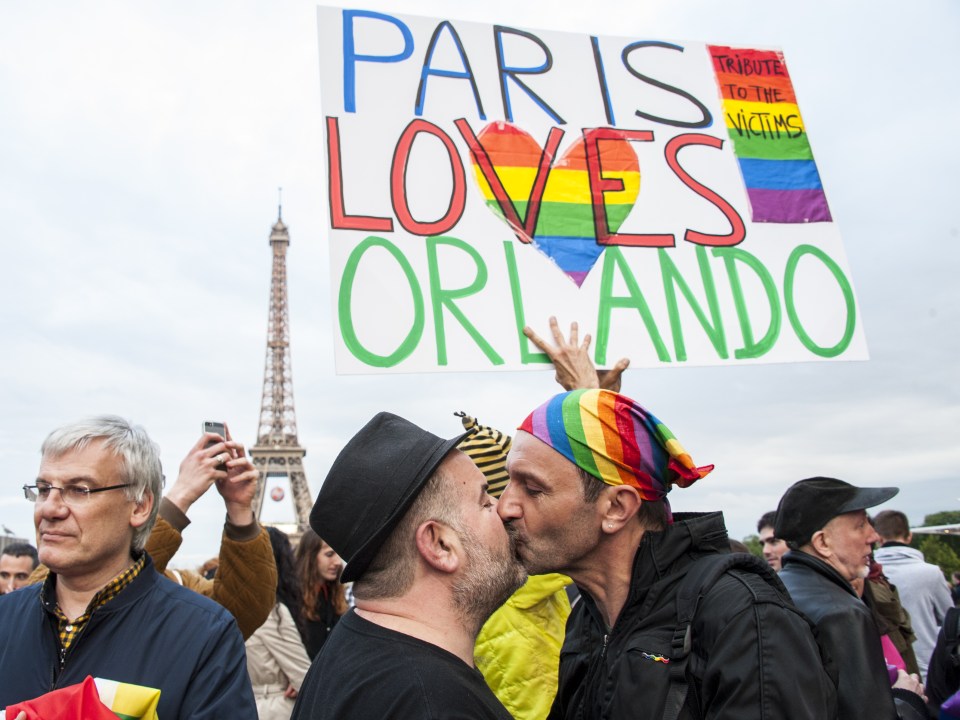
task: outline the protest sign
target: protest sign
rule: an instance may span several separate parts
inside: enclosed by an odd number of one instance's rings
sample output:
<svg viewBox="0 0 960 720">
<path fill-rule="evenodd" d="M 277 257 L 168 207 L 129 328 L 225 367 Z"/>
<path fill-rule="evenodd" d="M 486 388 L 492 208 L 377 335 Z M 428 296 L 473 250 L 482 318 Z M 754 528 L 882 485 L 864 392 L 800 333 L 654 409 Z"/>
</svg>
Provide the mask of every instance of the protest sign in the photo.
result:
<svg viewBox="0 0 960 720">
<path fill-rule="evenodd" d="M 600 367 L 628 355 L 634 366 L 703 365 L 867 358 L 867 350 L 848 264 L 822 185 L 786 61 L 779 50 L 631 37 L 611 37 L 321 7 L 318 18 L 326 181 L 337 370 L 341 373 L 524 369 L 547 362 L 519 331 L 527 323 L 543 335 L 551 314 L 594 335 L 594 360 Z"/>
</svg>

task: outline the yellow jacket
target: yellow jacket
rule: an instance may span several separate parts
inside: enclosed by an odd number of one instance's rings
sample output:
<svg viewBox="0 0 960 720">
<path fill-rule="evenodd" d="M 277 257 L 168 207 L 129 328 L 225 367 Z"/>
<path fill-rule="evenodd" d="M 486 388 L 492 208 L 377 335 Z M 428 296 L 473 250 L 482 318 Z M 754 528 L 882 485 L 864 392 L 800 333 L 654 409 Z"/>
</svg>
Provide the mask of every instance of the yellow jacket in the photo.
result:
<svg viewBox="0 0 960 720">
<path fill-rule="evenodd" d="M 547 717 L 557 690 L 559 657 L 565 634 L 565 625 L 571 609 L 565 587 L 572 582 L 568 577 L 557 574 L 533 576 L 491 616 L 480 632 L 475 647 L 475 662 L 493 691 L 516 720 L 542 720 Z"/>
</svg>

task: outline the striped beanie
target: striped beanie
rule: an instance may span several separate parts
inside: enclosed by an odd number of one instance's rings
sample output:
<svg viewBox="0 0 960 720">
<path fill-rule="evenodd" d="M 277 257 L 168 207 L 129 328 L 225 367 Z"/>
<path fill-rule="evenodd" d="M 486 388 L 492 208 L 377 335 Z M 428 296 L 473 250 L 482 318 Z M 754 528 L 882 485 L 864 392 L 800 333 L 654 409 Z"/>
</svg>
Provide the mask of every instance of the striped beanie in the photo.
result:
<svg viewBox="0 0 960 720">
<path fill-rule="evenodd" d="M 586 472 L 609 485 L 629 485 L 638 489 L 642 500 L 657 501 L 665 498 L 673 485 L 687 487 L 713 470 L 713 465 L 698 467 L 666 426 L 632 399 L 608 390 L 583 389 L 559 394 L 532 412 L 519 428 L 544 442 Z"/>
<path fill-rule="evenodd" d="M 511 445 L 511 438 L 498 430 L 479 424 L 476 419 L 464 413 L 454 413 L 460 417 L 464 429 L 467 433 L 456 446 L 470 457 L 486 478 L 488 482 L 488 493 L 493 496 L 499 498 L 506 486 L 509 479 L 506 469 L 506 458 Z"/>
</svg>

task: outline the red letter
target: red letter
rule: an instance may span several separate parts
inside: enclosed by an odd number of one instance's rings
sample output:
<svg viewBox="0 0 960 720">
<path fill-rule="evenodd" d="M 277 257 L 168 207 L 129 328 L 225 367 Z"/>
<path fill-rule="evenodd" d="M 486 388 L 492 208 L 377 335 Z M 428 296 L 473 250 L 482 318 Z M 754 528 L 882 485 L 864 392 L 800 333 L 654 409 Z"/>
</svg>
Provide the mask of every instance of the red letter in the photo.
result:
<svg viewBox="0 0 960 720">
<path fill-rule="evenodd" d="M 391 173 L 391 194 L 394 211 L 401 226 L 411 234 L 423 236 L 438 235 L 443 234 L 455 226 L 461 217 L 465 206 L 466 190 L 465 171 L 457 149 L 450 137 L 434 124 L 421 119 L 415 119 L 406 127 L 399 140 L 395 149 Z M 422 132 L 427 133 L 439 139 L 446 149 L 451 163 L 450 167 L 453 184 L 451 200 L 445 215 L 436 222 L 421 222 L 412 217 L 405 195 L 405 179 L 406 167 L 412 145 L 417 135 Z"/>
<path fill-rule="evenodd" d="M 655 247 L 671 247 L 675 245 L 675 237 L 671 234 L 646 234 L 610 233 L 603 193 L 608 192 L 619 192 L 625 188 L 621 179 L 603 177 L 600 156 L 599 145 L 600 141 L 622 141 L 631 140 L 647 142 L 654 140 L 653 131 L 625 130 L 610 128 L 584 129 L 584 140 L 586 155 L 586 162 L 590 187 L 597 243 L 601 245 L 613 245 Z"/>
<path fill-rule="evenodd" d="M 670 140 L 665 147 L 665 155 L 667 163 L 681 181 L 693 191 L 716 206 L 725 216 L 731 224 L 731 232 L 726 235 L 707 234 L 689 229 L 685 232 L 684 239 L 689 242 L 709 246 L 734 246 L 743 241 L 746 235 L 746 229 L 743 220 L 729 202 L 714 191 L 695 180 L 680 166 L 677 158 L 680 149 L 690 144 L 705 145 L 719 149 L 722 147 L 723 141 L 707 134 L 682 134 Z"/>
<path fill-rule="evenodd" d="M 367 216 L 347 215 L 344 207 L 343 194 L 343 186 L 338 121 L 337 117 L 327 117 L 327 134 L 329 163 L 328 168 L 328 179 L 331 225 L 333 229 L 346 229 L 385 232 L 392 232 L 393 224 L 390 218 Z"/>
<path fill-rule="evenodd" d="M 514 229 L 518 240 L 524 243 L 530 243 L 534 234 L 548 177 L 564 132 L 558 128 L 551 128 L 545 147 L 542 151 L 528 202 L 526 216 L 521 219 L 499 178 L 490 156 L 466 120 L 461 118 L 454 122 L 467 144 L 479 169 L 488 183 L 505 219 Z M 481 135 L 491 126 L 487 125 Z"/>
</svg>

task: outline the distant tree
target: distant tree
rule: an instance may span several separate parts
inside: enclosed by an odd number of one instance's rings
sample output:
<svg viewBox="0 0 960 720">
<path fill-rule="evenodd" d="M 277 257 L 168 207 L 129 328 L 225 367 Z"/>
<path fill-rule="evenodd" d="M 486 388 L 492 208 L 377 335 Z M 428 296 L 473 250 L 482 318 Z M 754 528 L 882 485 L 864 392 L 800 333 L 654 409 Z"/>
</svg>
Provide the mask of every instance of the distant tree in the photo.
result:
<svg viewBox="0 0 960 720">
<path fill-rule="evenodd" d="M 957 524 L 960 523 L 960 510 L 955 511 L 945 511 L 932 514 L 925 516 L 924 525 L 933 526 L 953 524 Z"/>
<path fill-rule="evenodd" d="M 758 557 L 762 557 L 762 545 L 758 535 L 752 534 L 743 538 L 742 541 L 748 548 L 751 554 Z"/>
<path fill-rule="evenodd" d="M 943 535 L 931 536 L 924 534 L 915 534 L 911 545 L 916 548 L 922 550 L 921 546 L 927 538 L 936 537 L 947 547 L 951 549 L 955 555 L 960 556 L 960 535 Z M 935 526 L 956 524 L 960 524 L 960 511 L 944 511 L 925 516 L 923 526 Z M 927 562 L 933 562 L 931 559 Z"/>
<path fill-rule="evenodd" d="M 939 535 L 926 535 L 920 542 L 919 549 L 924 555 L 926 562 L 937 565 L 944 572 L 945 578 L 949 578 L 954 571 L 960 571 L 960 558 L 946 542 L 944 537 Z"/>
</svg>

